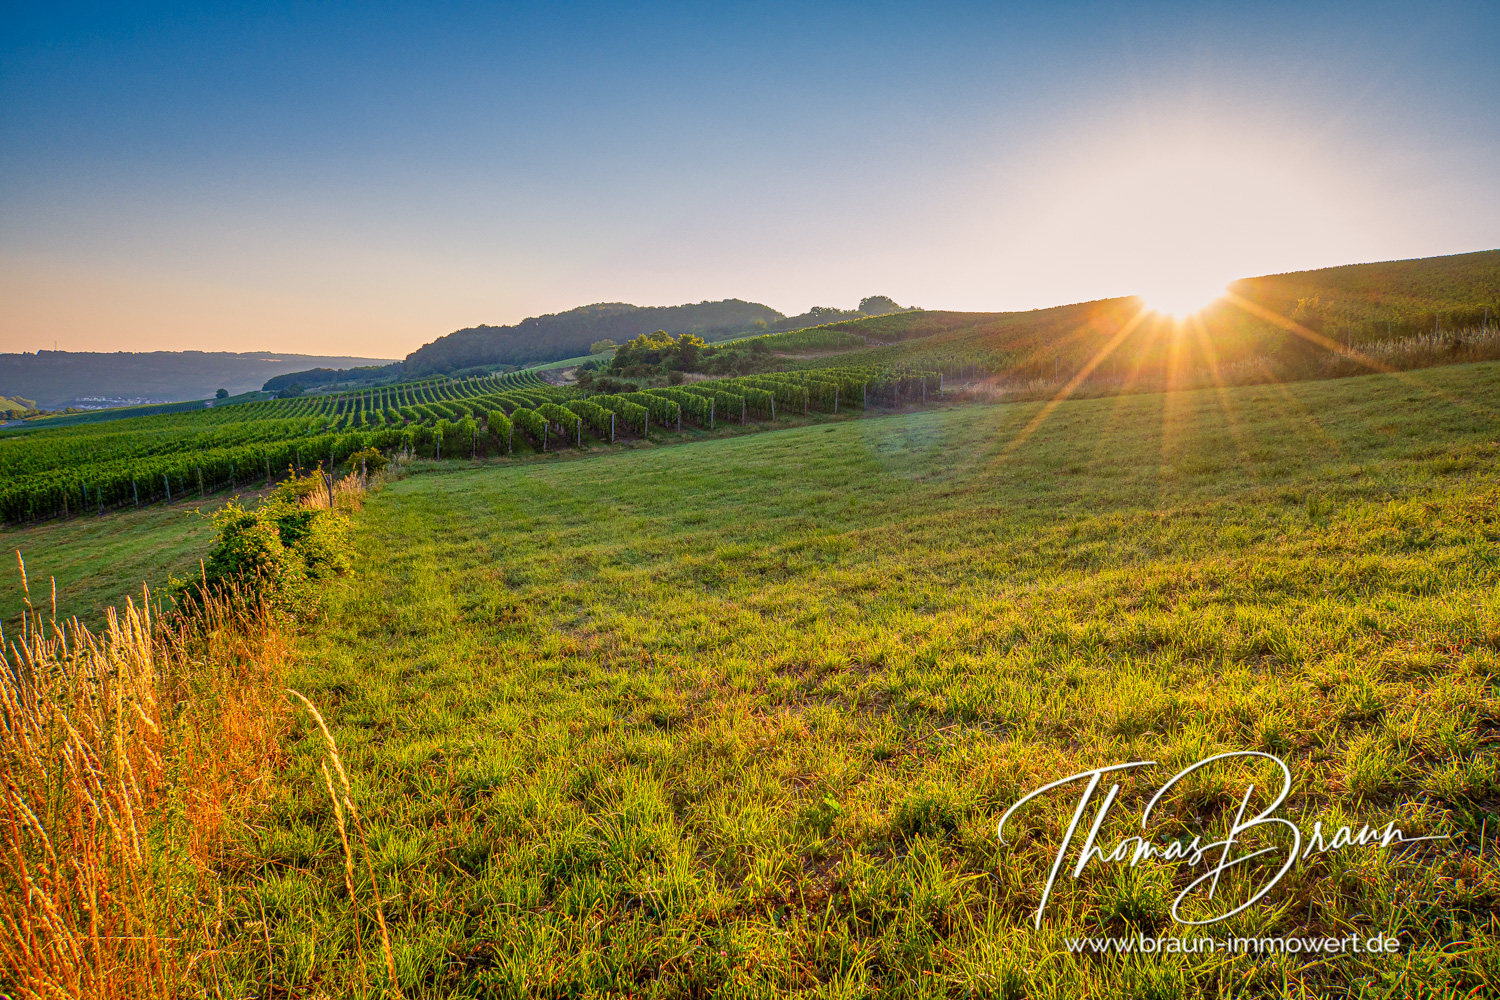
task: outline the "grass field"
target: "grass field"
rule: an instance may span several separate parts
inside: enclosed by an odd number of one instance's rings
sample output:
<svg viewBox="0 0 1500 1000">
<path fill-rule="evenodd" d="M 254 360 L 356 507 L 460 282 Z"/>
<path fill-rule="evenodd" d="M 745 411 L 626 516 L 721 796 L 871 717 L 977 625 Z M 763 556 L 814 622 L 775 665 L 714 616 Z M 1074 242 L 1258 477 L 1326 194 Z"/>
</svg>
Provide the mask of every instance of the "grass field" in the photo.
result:
<svg viewBox="0 0 1500 1000">
<path fill-rule="evenodd" d="M 91 628 L 104 622 L 107 607 L 122 606 L 127 596 L 139 602 L 143 582 L 155 590 L 166 584 L 169 576 L 196 574 L 215 532 L 208 515 L 224 502 L 224 497 L 198 503 L 176 503 L 96 516 L 85 516 L 22 527 L 0 526 L 0 553 L 6 562 L 0 572 L 0 623 L 13 633 L 24 605 L 15 553 L 18 549 L 25 558 L 33 605 L 50 609 L 52 578 L 57 582 L 60 614 L 77 615 Z"/>
<path fill-rule="evenodd" d="M 360 516 L 358 573 L 330 593 L 326 618 L 304 638 L 290 678 L 329 717 L 363 813 L 403 995 L 517 996 L 1482 996 L 1500 991 L 1497 867 L 1500 583 L 1500 366 L 1489 364 L 1338 381 L 1040 404 L 959 407 L 567 461 L 420 470 L 374 496 Z M 1126 784 L 1106 841 L 1129 834 L 1129 816 L 1174 770 L 1214 753 L 1255 749 L 1284 756 L 1296 780 L 1284 812 L 1302 826 L 1397 822 L 1409 835 L 1452 834 L 1452 841 L 1325 854 L 1296 867 L 1267 899 L 1208 932 L 1270 934 L 1399 933 L 1398 956 L 1069 956 L 1063 939 L 1084 933 L 1172 934 L 1170 899 L 1202 869 L 1097 865 L 1057 884 L 1039 931 L 1030 922 L 1073 799 L 1039 801 L 996 840 L 998 816 L 1023 793 L 1082 769 L 1144 759 L 1162 764 Z M 228 958 L 226 994 L 359 995 L 385 978 L 368 877 L 356 870 L 350 900 L 315 727 L 305 726 L 268 808 L 248 828 L 224 906 L 244 945 Z M 1254 767 L 1237 765 L 1193 778 L 1164 802 L 1153 828 L 1164 839 L 1224 828 Z M 1219 891 L 1244 896 L 1253 874 L 1235 870 Z"/>
</svg>

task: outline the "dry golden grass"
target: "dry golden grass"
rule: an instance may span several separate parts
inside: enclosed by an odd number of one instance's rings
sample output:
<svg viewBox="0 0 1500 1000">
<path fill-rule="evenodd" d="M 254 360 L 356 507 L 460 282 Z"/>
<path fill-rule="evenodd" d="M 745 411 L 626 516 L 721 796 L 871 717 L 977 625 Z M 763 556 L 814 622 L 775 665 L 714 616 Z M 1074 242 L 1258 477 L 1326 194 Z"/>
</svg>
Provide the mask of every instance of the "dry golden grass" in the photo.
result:
<svg viewBox="0 0 1500 1000">
<path fill-rule="evenodd" d="M 57 622 L 54 595 L 47 616 L 30 606 L 27 616 L 0 653 L 0 809 L 5 831 L 0 849 L 0 987 L 17 998 L 177 996 L 187 981 L 212 982 L 219 938 L 217 871 L 226 844 L 225 825 L 263 795 L 280 755 L 279 740 L 288 712 L 277 688 L 285 651 L 283 634 L 264 609 L 231 600 L 212 602 L 192 616 L 152 614 L 149 593 L 109 617 L 106 629 L 96 635 L 76 620 Z"/>
<path fill-rule="evenodd" d="M 365 493 L 385 480 L 383 474 L 367 474 L 352 473 L 332 481 L 331 487 L 314 490 L 299 501 L 302 506 L 313 509 L 335 509 L 348 514 L 362 509 Z M 329 481 L 326 475 L 323 480 L 325 484 Z"/>
<path fill-rule="evenodd" d="M 381 937 L 382 952 L 390 984 L 397 996 L 401 996 L 383 903 L 370 859 L 368 838 L 353 799 L 352 789 L 334 738 L 323 717 L 314 704 L 294 688 L 286 690 L 303 704 L 317 725 L 325 743 L 329 760 L 321 765 L 322 774 L 334 811 L 335 823 L 339 833 L 345 863 L 344 870 L 345 887 L 352 905 L 357 905 L 353 851 L 346 821 L 346 815 L 354 820 L 372 891 L 375 912 Z M 327 764 L 331 762 L 339 780 L 337 790 Z M 363 978 L 363 966 L 359 969 Z"/>
<path fill-rule="evenodd" d="M 164 614 L 143 588 L 142 600 L 108 612 L 106 628 L 96 634 L 74 618 L 58 622 L 55 583 L 46 613 L 33 606 L 21 552 L 16 553 L 25 608 L 18 635 L 0 636 L 0 802 L 0 993 L 19 998 L 178 997 L 188 993 L 223 996 L 225 956 L 257 943 L 227 929 L 220 877 L 235 866 L 233 826 L 248 822 L 271 791 L 271 778 L 284 761 L 280 743 L 292 719 L 282 679 L 288 651 L 288 630 L 266 604 L 232 589 Z M 301 698 L 324 735 L 342 795 L 327 776 L 345 852 L 352 905 L 355 851 L 344 820 L 349 817 L 367 869 L 371 863 L 364 828 L 332 736 L 312 703 Z M 371 478 L 355 474 L 302 498 L 306 507 L 357 511 Z M 396 980 L 389 937 L 377 889 L 374 903 L 389 982 Z"/>
</svg>

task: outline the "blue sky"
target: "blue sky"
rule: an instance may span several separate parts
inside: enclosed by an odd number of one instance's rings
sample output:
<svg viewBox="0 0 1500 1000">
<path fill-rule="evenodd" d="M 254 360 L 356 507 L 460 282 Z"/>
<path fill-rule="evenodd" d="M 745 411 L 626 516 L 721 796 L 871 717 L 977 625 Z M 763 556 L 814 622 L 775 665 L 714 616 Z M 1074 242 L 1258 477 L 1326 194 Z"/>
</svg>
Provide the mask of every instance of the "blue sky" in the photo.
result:
<svg viewBox="0 0 1500 1000">
<path fill-rule="evenodd" d="M 982 4 L 526 5 L 284 4 L 8 6 L 0 18 L 0 348 L 277 350 L 396 357 L 454 328 L 617 299 L 652 305 L 735 296 L 790 312 L 882 294 L 931 308 L 1012 309 L 1129 293 L 1191 294 L 1242 274 L 1495 248 L 1500 217 L 1500 4 Z"/>
</svg>

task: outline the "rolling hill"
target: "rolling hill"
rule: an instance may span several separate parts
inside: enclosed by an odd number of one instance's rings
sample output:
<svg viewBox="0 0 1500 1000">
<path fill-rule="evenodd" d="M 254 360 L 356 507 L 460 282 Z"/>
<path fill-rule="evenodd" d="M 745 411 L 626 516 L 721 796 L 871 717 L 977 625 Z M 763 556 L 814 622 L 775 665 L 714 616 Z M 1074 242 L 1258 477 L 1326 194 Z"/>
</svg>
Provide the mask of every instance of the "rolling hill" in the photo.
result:
<svg viewBox="0 0 1500 1000">
<path fill-rule="evenodd" d="M 854 310 L 819 305 L 791 318 L 765 305 L 733 299 L 665 307 L 641 307 L 626 303 L 599 303 L 525 319 L 511 326 L 481 325 L 449 333 L 409 354 L 403 362 L 354 370 L 320 368 L 279 375 L 264 383 L 264 390 L 278 392 L 298 384 L 304 389 L 342 384 L 385 383 L 432 374 L 447 374 L 512 365 L 538 365 L 587 355 L 593 343 L 604 339 L 622 343 L 640 335 L 663 330 L 673 335 L 692 334 L 711 342 L 746 334 L 788 332 L 839 321 L 847 321 L 907 310 L 885 295 L 866 296 Z"/>
<path fill-rule="evenodd" d="M 117 714 L 90 730 L 129 748 L 156 807 L 139 810 L 144 865 L 120 850 L 98 907 L 56 906 L 30 883 L 12 879 L 12 912 L 63 916 L 117 968 L 146 933 L 181 973 L 182 993 L 307 996 L 438 996 L 1371 997 L 1370 983 L 1421 983 L 1435 996 L 1495 995 L 1495 824 L 1500 602 L 1495 439 L 1500 430 L 1500 367 L 1492 363 L 1318 383 L 839 416 L 776 430 L 595 452 L 409 462 L 347 515 L 350 574 L 321 582 L 321 604 L 295 632 L 218 627 L 196 646 L 157 646 L 162 692 L 140 697 L 155 716 L 123 697 L 8 697 L 48 721 L 96 704 Z M 1226 939 L 1293 940 L 1365 927 L 1400 938 L 1400 955 L 1368 950 L 1321 962 L 1304 955 L 1154 956 L 1130 965 L 1071 947 L 1090 936 L 1171 934 L 1175 896 L 1212 864 L 1096 861 L 1060 880 L 1042 921 L 1031 921 L 1078 797 L 1063 791 L 1029 804 L 1002 843 L 996 825 L 1027 792 L 1109 762 L 1148 761 L 1097 814 L 1103 850 L 1134 834 L 1163 845 L 1230 828 L 1266 762 L 1227 757 L 1140 820 L 1151 792 L 1191 761 L 1248 751 L 1275 755 L 1296 779 L 1284 813 L 1303 830 L 1385 825 L 1445 840 L 1315 854 L 1270 885 L 1280 852 L 1228 871 L 1217 895 L 1185 893 L 1183 917 L 1207 921 L 1266 885 L 1266 900 L 1215 925 Z M 46 623 L 46 582 L 56 580 L 62 615 L 98 610 L 209 556 L 197 495 L 166 504 L 0 529 L 28 560 L 35 611 L 15 586 L 0 596 L 8 636 L 22 614 Z M 106 839 L 53 803 L 77 759 L 57 752 L 15 778 L 37 821 L 12 824 L 13 856 L 91 860 Z"/>
<path fill-rule="evenodd" d="M 960 355 L 982 358 L 987 366 L 1013 379 L 1044 379 L 1079 372 L 1099 358 L 1095 374 L 1153 382 L 1172 372 L 1221 372 L 1241 366 L 1264 374 L 1240 372 L 1240 381 L 1314 377 L 1327 374 L 1332 343 L 1376 355 L 1401 342 L 1434 334 L 1453 345 L 1482 331 L 1494 332 L 1500 295 L 1500 249 L 1452 256 L 1354 265 L 1243 279 L 1229 286 L 1229 295 L 1183 325 L 1150 313 L 1139 298 L 1120 298 L 1009 313 L 910 312 L 825 324 L 821 329 L 862 337 L 865 345 L 841 356 L 840 364 L 901 364 L 939 369 L 947 359 Z M 805 364 L 828 364 L 826 357 Z"/>
</svg>

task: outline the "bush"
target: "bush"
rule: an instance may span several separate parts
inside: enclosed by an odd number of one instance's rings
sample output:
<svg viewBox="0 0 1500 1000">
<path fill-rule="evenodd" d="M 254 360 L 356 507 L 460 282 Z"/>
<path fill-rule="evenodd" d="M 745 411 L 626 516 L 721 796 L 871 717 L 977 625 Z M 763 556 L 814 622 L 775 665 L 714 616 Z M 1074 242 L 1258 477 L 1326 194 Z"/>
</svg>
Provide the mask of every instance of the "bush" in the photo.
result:
<svg viewBox="0 0 1500 1000">
<path fill-rule="evenodd" d="M 294 557 L 282 540 L 279 525 L 259 511 L 246 510 L 237 502 L 230 502 L 216 512 L 213 519 L 218 536 L 210 555 L 204 564 L 202 578 L 179 589 L 201 600 L 204 590 L 221 591 L 232 585 L 250 598 L 270 598 L 275 590 L 298 583 L 303 576 L 301 560 Z"/>
<path fill-rule="evenodd" d="M 608 377 L 595 379 L 593 387 L 598 392 L 609 394 L 614 394 L 637 391 L 640 386 L 636 383 L 626 382 Z"/>
<path fill-rule="evenodd" d="M 360 471 L 362 461 L 364 470 L 369 474 L 377 473 L 387 465 L 387 459 L 377 448 L 369 447 L 363 450 L 352 453 L 346 462 L 346 469 L 350 475 Z"/>
<path fill-rule="evenodd" d="M 309 583 L 346 575 L 352 569 L 350 524 L 343 512 L 325 507 L 314 507 L 305 502 L 323 487 L 322 469 L 306 477 L 287 479 L 253 510 L 231 501 L 212 516 L 218 534 L 198 580 L 172 580 L 172 590 L 181 602 L 202 606 L 208 596 L 234 590 L 247 600 L 262 600 L 271 606 L 294 611 L 304 611 L 315 599 Z"/>
<path fill-rule="evenodd" d="M 289 466 L 287 479 L 280 483 L 267 499 L 284 498 L 294 502 L 299 502 L 324 489 L 322 466 L 321 461 L 316 469 L 301 477 Z"/>
</svg>

